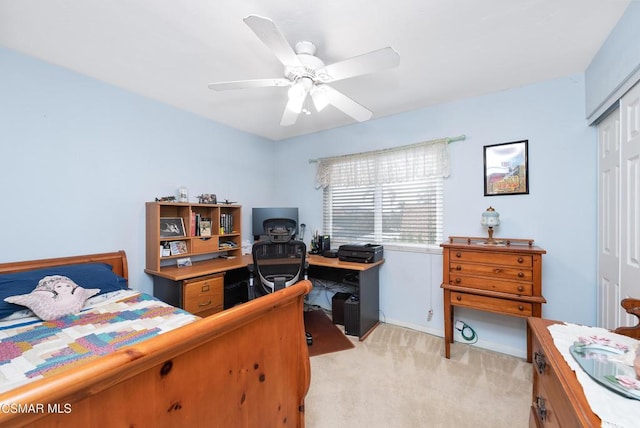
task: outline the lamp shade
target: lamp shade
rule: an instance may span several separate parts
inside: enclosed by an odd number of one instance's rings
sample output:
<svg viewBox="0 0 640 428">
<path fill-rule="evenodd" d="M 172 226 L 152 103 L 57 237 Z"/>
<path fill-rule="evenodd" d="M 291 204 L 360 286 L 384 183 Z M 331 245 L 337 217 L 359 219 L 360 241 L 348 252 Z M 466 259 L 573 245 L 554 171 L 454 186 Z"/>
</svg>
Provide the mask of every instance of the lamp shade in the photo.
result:
<svg viewBox="0 0 640 428">
<path fill-rule="evenodd" d="M 488 227 L 497 227 L 500 223 L 499 214 L 494 208 L 490 206 L 487 210 L 482 213 L 482 218 L 481 225 Z"/>
<path fill-rule="evenodd" d="M 322 86 L 313 86 L 310 92 L 316 111 L 320 112 L 322 110 L 329 104 L 329 100 L 324 87 Z"/>
</svg>

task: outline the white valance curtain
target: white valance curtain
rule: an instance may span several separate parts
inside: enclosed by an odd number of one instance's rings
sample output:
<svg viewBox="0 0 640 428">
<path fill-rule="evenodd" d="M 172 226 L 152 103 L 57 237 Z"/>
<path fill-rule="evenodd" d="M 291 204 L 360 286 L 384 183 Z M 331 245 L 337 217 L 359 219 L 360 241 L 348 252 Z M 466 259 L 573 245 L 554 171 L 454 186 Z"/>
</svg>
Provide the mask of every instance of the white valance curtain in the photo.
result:
<svg viewBox="0 0 640 428">
<path fill-rule="evenodd" d="M 341 186 L 362 186 L 376 184 L 384 184 L 399 183 L 419 180 L 437 176 L 448 178 L 450 171 L 450 167 L 448 147 L 449 137 L 395 148 L 322 159 L 317 160 L 318 164 L 316 176 L 316 188 L 325 188 L 330 185 Z"/>
</svg>

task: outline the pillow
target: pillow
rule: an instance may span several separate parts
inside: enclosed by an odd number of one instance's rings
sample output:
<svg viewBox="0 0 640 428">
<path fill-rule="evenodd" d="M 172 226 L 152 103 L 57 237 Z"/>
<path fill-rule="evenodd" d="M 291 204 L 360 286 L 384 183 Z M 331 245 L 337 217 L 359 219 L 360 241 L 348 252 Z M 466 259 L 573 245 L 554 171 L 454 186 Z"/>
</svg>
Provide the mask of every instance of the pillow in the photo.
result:
<svg viewBox="0 0 640 428">
<path fill-rule="evenodd" d="M 67 315 L 79 312 L 87 299 L 99 293 L 100 289 L 85 289 L 77 284 L 67 277 L 58 275 L 44 277 L 40 280 L 37 286 L 31 293 L 22 295 L 11 296 L 3 299 L 8 302 L 25 306 L 32 310 L 39 318 L 46 321 L 55 319 Z"/>
<path fill-rule="evenodd" d="M 60 275 L 68 277 L 77 284 L 85 289 L 94 288 L 100 289 L 100 294 L 128 288 L 126 279 L 119 276 L 112 271 L 111 265 L 104 263 L 86 263 L 80 264 L 50 267 L 16 273 L 0 274 L 0 320 L 18 311 L 23 311 L 25 307 L 3 301 L 6 297 L 31 293 L 40 280 L 46 276 Z"/>
</svg>

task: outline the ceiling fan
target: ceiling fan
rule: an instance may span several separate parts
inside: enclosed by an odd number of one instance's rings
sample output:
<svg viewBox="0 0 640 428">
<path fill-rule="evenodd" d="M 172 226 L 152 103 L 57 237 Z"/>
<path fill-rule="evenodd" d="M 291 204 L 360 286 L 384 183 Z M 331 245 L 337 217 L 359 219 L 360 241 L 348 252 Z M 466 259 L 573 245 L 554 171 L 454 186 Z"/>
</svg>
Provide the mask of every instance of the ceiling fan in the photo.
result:
<svg viewBox="0 0 640 428">
<path fill-rule="evenodd" d="M 370 119 L 373 113 L 362 105 L 328 85 L 328 83 L 397 66 L 400 58 L 397 52 L 390 46 L 328 65 L 315 55 L 317 46 L 308 41 L 299 41 L 293 48 L 271 19 L 255 15 L 249 15 L 243 20 L 265 45 L 270 48 L 278 59 L 284 66 L 284 77 L 211 83 L 207 87 L 216 91 L 265 87 L 289 87 L 287 104 L 280 123 L 283 126 L 293 125 L 302 111 L 308 95 L 312 100 L 316 110 L 321 111 L 329 103 L 357 121 L 361 122 Z"/>
</svg>

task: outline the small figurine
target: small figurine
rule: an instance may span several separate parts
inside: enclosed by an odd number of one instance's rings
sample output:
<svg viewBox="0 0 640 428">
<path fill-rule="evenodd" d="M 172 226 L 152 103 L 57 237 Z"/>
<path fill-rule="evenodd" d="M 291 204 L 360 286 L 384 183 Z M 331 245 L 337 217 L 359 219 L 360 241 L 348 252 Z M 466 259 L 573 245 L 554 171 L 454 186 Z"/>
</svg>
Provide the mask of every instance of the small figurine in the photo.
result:
<svg viewBox="0 0 640 428">
<path fill-rule="evenodd" d="M 216 204 L 217 202 L 217 198 L 215 194 L 202 194 L 198 196 L 197 197 L 200 204 Z"/>
<path fill-rule="evenodd" d="M 233 201 L 229 201 L 228 199 L 225 199 L 224 202 L 221 203 L 228 205 L 234 204 L 237 202 Z"/>
<path fill-rule="evenodd" d="M 158 202 L 175 202 L 176 199 L 175 196 L 164 196 L 166 197 L 155 198 L 155 201 Z"/>
</svg>

